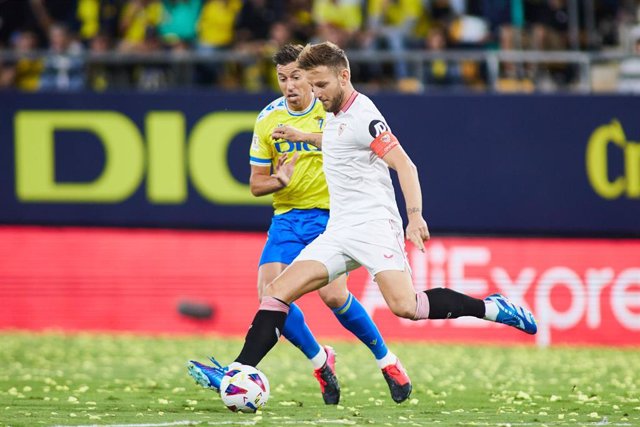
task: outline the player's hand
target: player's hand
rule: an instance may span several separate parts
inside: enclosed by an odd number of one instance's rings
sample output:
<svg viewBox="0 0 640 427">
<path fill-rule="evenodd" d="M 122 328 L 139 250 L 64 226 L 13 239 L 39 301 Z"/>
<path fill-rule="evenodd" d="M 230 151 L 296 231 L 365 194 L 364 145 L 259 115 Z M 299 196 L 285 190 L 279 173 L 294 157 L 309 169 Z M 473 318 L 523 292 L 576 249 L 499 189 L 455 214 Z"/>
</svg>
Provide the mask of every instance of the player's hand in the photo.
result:
<svg viewBox="0 0 640 427">
<path fill-rule="evenodd" d="M 282 125 L 275 128 L 272 132 L 272 138 L 275 140 L 283 139 L 289 141 L 300 141 L 304 140 L 303 134 L 295 128 L 286 125 Z"/>
<path fill-rule="evenodd" d="M 430 235 L 426 221 L 424 220 L 422 216 L 418 214 L 419 215 L 410 216 L 408 222 L 406 230 L 406 238 L 412 242 L 421 252 L 425 252 L 425 247 L 424 243 L 430 239 Z"/>
<path fill-rule="evenodd" d="M 296 152 L 293 156 L 289 162 L 287 162 L 289 157 L 287 152 L 279 158 L 273 174 L 271 176 L 275 178 L 285 187 L 289 184 L 294 171 L 295 164 L 300 154 Z"/>
</svg>

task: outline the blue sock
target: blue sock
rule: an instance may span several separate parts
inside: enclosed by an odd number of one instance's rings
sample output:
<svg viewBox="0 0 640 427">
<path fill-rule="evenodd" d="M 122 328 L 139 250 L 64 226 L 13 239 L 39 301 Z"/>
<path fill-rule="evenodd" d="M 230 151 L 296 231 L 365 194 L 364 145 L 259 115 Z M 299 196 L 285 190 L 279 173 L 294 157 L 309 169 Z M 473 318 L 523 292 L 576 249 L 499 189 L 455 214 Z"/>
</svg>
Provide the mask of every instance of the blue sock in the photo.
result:
<svg viewBox="0 0 640 427">
<path fill-rule="evenodd" d="M 305 322 L 303 313 L 295 303 L 291 303 L 290 306 L 288 315 L 286 319 L 282 333 L 285 338 L 286 338 L 303 352 L 309 360 L 318 354 L 320 350 L 320 346 L 311 332 Z"/>
<path fill-rule="evenodd" d="M 384 341 L 377 327 L 360 302 L 350 293 L 344 305 L 332 310 L 341 324 L 363 342 L 372 352 L 377 360 L 381 359 L 387 354 L 388 350 Z"/>
</svg>

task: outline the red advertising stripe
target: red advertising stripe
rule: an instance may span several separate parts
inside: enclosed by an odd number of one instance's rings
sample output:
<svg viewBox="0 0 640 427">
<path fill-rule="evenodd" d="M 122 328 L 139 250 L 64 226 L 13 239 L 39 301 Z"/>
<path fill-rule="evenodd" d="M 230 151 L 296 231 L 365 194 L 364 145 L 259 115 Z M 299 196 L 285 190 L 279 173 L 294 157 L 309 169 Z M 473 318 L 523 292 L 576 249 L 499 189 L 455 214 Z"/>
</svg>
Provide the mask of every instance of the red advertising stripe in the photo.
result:
<svg viewBox="0 0 640 427">
<path fill-rule="evenodd" d="M 0 328 L 133 331 L 159 333 L 213 332 L 230 335 L 243 335 L 258 306 L 255 291 L 257 262 L 265 237 L 263 233 L 209 232 L 65 228 L 0 227 Z M 409 249 L 416 290 L 445 286 L 479 297 L 498 291 L 533 310 L 539 322 L 539 333 L 532 337 L 511 328 L 476 319 L 414 322 L 397 318 L 390 313 L 375 284 L 362 268 L 349 276 L 349 288 L 369 311 L 387 339 L 481 342 L 512 342 L 550 344 L 640 345 L 640 240 L 622 240 L 476 238 L 433 238 L 425 254 Z M 320 336 L 350 337 L 316 295 L 306 295 L 300 302 L 312 331 Z M 180 314 L 176 308 L 184 301 L 196 302 L 214 309 L 211 318 L 198 319 Z"/>
</svg>

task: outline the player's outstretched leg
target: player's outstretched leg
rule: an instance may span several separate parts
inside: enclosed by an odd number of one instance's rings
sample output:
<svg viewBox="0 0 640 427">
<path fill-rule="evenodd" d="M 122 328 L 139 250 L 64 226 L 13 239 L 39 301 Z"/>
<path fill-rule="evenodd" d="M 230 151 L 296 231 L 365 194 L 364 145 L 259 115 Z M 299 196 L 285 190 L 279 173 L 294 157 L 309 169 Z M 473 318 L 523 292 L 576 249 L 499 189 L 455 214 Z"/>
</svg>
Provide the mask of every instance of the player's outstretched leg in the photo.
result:
<svg viewBox="0 0 640 427">
<path fill-rule="evenodd" d="M 284 324 L 283 336 L 302 351 L 311 362 L 314 368 L 314 377 L 319 381 L 322 396 L 325 404 L 338 404 L 340 397 L 340 387 L 335 372 L 335 353 L 331 347 L 325 346 L 324 348 L 320 346 L 308 327 L 304 319 L 304 314 L 294 302 L 289 307 L 289 313 Z"/>
<path fill-rule="evenodd" d="M 534 317 L 532 313 L 524 307 L 516 305 L 500 294 L 492 294 L 484 299 L 486 312 L 484 318 L 490 320 L 507 325 L 512 326 L 529 334 L 537 334 L 537 325 Z"/>
<path fill-rule="evenodd" d="M 418 292 L 414 289 L 411 277 L 408 271 L 385 270 L 376 274 L 375 278 L 384 297 L 392 312 L 400 317 L 414 320 L 427 319 L 453 319 L 464 316 L 470 316 L 505 324 L 516 328 L 528 334 L 535 334 L 537 330 L 536 322 L 531 312 L 525 308 L 515 305 L 502 295 L 495 294 L 483 299 L 474 298 L 462 293 L 446 288 L 436 288 Z"/>
<path fill-rule="evenodd" d="M 349 292 L 345 303 L 341 306 L 332 310 L 339 321 L 343 326 L 357 337 L 368 347 L 373 354 L 380 369 L 388 385 L 392 399 L 397 403 L 403 402 L 410 396 L 412 389 L 411 382 L 406 371 L 395 354 L 388 350 L 383 338 L 374 322 L 359 301 Z"/>
<path fill-rule="evenodd" d="M 493 294 L 483 300 L 471 297 L 447 288 L 437 288 L 416 293 L 417 310 L 414 319 L 441 319 L 456 318 L 464 316 L 472 316 L 500 323 L 514 327 L 528 334 L 535 334 L 537 330 L 537 325 L 533 314 L 525 308 L 514 304 L 505 297 L 499 294 Z"/>
</svg>

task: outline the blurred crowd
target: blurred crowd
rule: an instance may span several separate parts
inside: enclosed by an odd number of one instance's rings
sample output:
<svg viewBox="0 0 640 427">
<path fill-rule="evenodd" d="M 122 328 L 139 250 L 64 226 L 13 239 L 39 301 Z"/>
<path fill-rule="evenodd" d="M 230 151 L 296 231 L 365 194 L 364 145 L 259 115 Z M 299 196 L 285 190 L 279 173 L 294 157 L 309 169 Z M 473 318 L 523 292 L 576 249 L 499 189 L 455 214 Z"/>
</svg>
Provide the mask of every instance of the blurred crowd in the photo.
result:
<svg viewBox="0 0 640 427">
<path fill-rule="evenodd" d="M 571 0 L 0 0 L 0 88 L 29 91 L 44 90 L 103 90 L 124 88 L 157 89 L 184 86 L 214 87 L 259 90 L 278 87 L 269 56 L 287 42 L 303 43 L 330 40 L 346 49 L 359 51 L 374 58 L 382 51 L 392 56 L 388 61 L 366 61 L 353 67 L 355 81 L 375 87 L 397 87 L 411 90 L 419 87 L 482 88 L 487 86 L 486 64 L 477 60 L 432 59 L 418 72 L 406 56 L 407 52 L 449 52 L 459 50 L 597 50 L 620 45 L 620 27 L 632 27 L 638 18 L 639 0 L 591 0 L 592 9 L 586 10 L 584 1 L 577 1 L 577 32 L 570 31 Z M 511 84 L 521 88 L 529 82 L 543 78 L 557 84 L 571 83 L 576 71 L 570 64 L 530 65 L 503 62 L 500 69 L 501 85 L 508 91 Z M 205 59 L 190 62 L 186 69 L 181 62 L 161 60 L 182 56 Z M 239 53 L 254 60 L 235 61 L 219 53 Z M 134 57 L 141 60 L 119 62 L 118 58 Z M 160 60 L 144 61 L 145 54 Z M 206 61 L 218 57 L 226 59 Z"/>
</svg>

